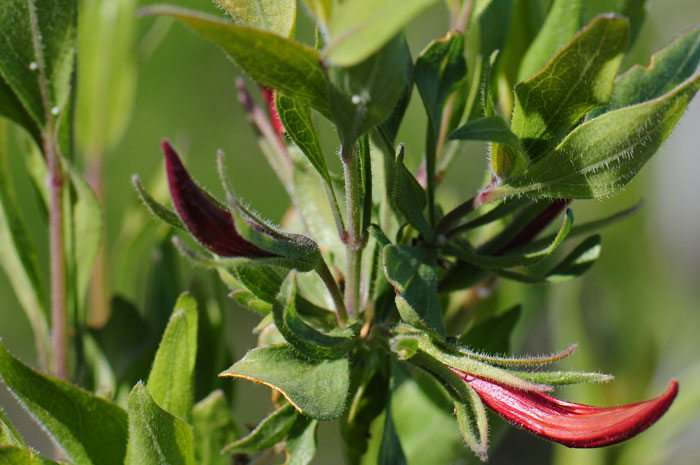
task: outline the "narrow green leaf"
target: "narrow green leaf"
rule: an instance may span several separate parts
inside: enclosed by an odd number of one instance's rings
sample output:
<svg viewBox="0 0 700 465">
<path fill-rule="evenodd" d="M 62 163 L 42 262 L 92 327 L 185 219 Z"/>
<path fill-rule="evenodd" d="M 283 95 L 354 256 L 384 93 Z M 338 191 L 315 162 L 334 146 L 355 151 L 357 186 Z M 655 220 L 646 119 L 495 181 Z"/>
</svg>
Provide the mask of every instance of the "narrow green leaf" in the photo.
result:
<svg viewBox="0 0 700 465">
<path fill-rule="evenodd" d="M 383 122 L 392 112 L 411 80 L 412 62 L 404 34 L 397 34 L 389 41 L 373 54 L 361 62 L 350 67 L 331 66 L 328 70 L 330 108 L 333 121 L 336 125 L 341 138 L 341 143 L 347 146 L 354 146 L 355 142 L 366 132 Z"/>
<path fill-rule="evenodd" d="M 8 158 L 5 145 L 7 124 L 4 120 L 0 120 L 0 241 L 3 245 L 0 249 L 0 263 L 6 274 L 17 298 L 29 320 L 32 330 L 39 357 L 48 357 L 48 339 L 49 335 L 46 305 L 44 298 L 46 294 L 35 245 L 32 241 L 23 221 L 11 181 L 12 177 L 9 171 Z M 49 360 L 41 360 L 42 364 Z"/>
<path fill-rule="evenodd" d="M 415 178 L 405 166 L 403 162 L 404 158 L 404 148 L 401 144 L 396 160 L 395 179 L 392 194 L 392 199 L 395 206 L 412 226 L 420 233 L 429 240 L 434 237 L 434 232 L 423 213 L 427 203 L 427 200 L 425 191 Z"/>
<path fill-rule="evenodd" d="M 164 6 L 147 8 L 141 12 L 147 15 L 165 15 L 172 16 L 185 23 L 198 33 L 219 45 L 249 75 L 264 86 L 281 91 L 291 97 L 308 103 L 323 114 L 328 115 L 327 89 L 325 76 L 320 64 L 320 56 L 314 49 L 272 33 L 249 27 L 232 24 L 213 16 L 190 10 Z"/>
<path fill-rule="evenodd" d="M 73 249 L 75 266 L 78 305 L 82 310 L 93 272 L 93 266 L 101 247 L 105 231 L 104 214 L 101 204 L 92 188 L 72 164 L 64 159 L 64 166 L 68 174 L 76 196 L 72 212 L 74 243 Z"/>
<path fill-rule="evenodd" d="M 16 446 L 9 445 L 7 446 L 0 446 L 0 463 L 10 465 L 58 465 L 58 463 L 43 456 L 32 450 L 23 448 Z"/>
<path fill-rule="evenodd" d="M 243 286 L 254 295 L 264 301 L 271 303 L 275 301 L 280 289 L 281 285 L 289 271 L 278 267 L 266 265 L 259 265 L 252 263 L 235 267 L 233 270 L 234 275 Z"/>
<path fill-rule="evenodd" d="M 614 376 L 601 373 L 597 373 L 565 371 L 555 371 L 553 372 L 513 372 L 522 378 L 532 382 L 554 386 L 568 385 L 586 383 L 604 383 L 612 381 Z"/>
<path fill-rule="evenodd" d="M 39 128 L 36 123 L 28 113 L 11 88 L 5 82 L 0 73 L 0 116 L 3 116 L 13 121 L 26 129 L 32 136 L 37 146 L 41 146 L 41 138 Z"/>
<path fill-rule="evenodd" d="M 436 0 L 345 0 L 333 13 L 328 23 L 330 38 L 323 52 L 324 57 L 333 63 L 342 66 L 352 66 L 362 61 L 377 51 L 402 29 L 423 10 L 432 4 Z"/>
<path fill-rule="evenodd" d="M 349 361 L 345 358 L 334 360 L 312 361 L 300 358 L 288 344 L 259 347 L 250 351 L 244 357 L 219 375 L 245 379 L 268 386 L 279 391 L 298 411 L 313 418 L 321 420 L 332 420 L 338 418 L 344 411 L 349 388 Z"/>
<path fill-rule="evenodd" d="M 296 0 L 215 0 L 216 4 L 227 12 L 236 24 L 253 27 L 275 33 L 283 37 L 289 37 L 294 33 L 296 21 Z"/>
<path fill-rule="evenodd" d="M 312 460 L 316 452 L 316 433 L 319 421 L 300 416 L 294 424 L 285 443 L 285 447 L 289 455 L 285 465 L 308 465 Z"/>
<path fill-rule="evenodd" d="M 298 313 L 296 306 L 296 272 L 292 271 L 284 281 L 272 309 L 275 325 L 288 343 L 303 356 L 316 360 L 326 359 L 331 360 L 339 359 L 347 354 L 355 344 L 360 328 L 359 323 L 343 330 L 335 329 L 326 334 L 319 331 L 307 324 Z"/>
<path fill-rule="evenodd" d="M 630 181 L 667 138 L 700 87 L 700 74 L 662 97 L 640 104 L 609 112 L 587 122 L 572 131 L 558 147 L 501 188 L 496 196 L 527 195 L 552 198 L 600 198 L 614 194 Z"/>
<path fill-rule="evenodd" d="M 414 69 L 414 78 L 436 135 L 440 133 L 440 129 L 443 109 L 448 99 L 455 91 L 459 89 L 462 82 L 466 78 L 467 66 L 464 57 L 464 36 L 459 33 L 449 32 L 446 37 L 434 40 L 425 48 L 416 61 Z"/>
<path fill-rule="evenodd" d="M 459 343 L 464 345 L 476 352 L 492 354 L 506 354 L 510 352 L 510 341 L 512 333 L 521 315 L 521 305 L 516 306 L 496 316 L 480 322 L 474 325 L 459 338 Z"/>
<path fill-rule="evenodd" d="M 528 199 L 509 199 L 501 203 L 496 206 L 482 215 L 475 218 L 455 228 L 451 233 L 453 236 L 459 233 L 468 231 L 475 228 L 491 223 L 507 216 L 513 213 L 524 206 L 531 201 Z M 552 238 L 546 242 L 551 242 Z"/>
<path fill-rule="evenodd" d="M 378 465 L 405 465 L 407 461 L 395 429 L 391 411 L 391 405 L 389 402 L 387 405 L 385 417 L 384 427 L 379 455 Z"/>
<path fill-rule="evenodd" d="M 133 174 L 132 179 L 132 183 L 140 199 L 152 214 L 174 228 L 187 231 L 182 222 L 176 213 L 170 209 L 159 203 L 154 199 L 142 185 L 138 176 Z"/>
<path fill-rule="evenodd" d="M 266 417 L 246 436 L 228 445 L 224 448 L 224 453 L 254 453 L 272 446 L 284 439 L 287 435 L 300 415 L 291 404 L 286 403 Z"/>
<path fill-rule="evenodd" d="M 598 106 L 607 104 L 611 96 L 615 77 L 627 46 L 628 38 L 628 23 L 626 19 L 611 15 L 597 17 L 550 60 L 545 68 L 527 80 L 517 85 L 515 89 L 515 103 L 511 129 L 518 136 L 531 159 L 538 160 L 552 147 L 589 111 Z"/>
<path fill-rule="evenodd" d="M 561 48 L 578 32 L 582 25 L 582 12 L 585 2 L 581 0 L 555 0 L 552 5 L 544 23 L 523 58 L 518 71 L 518 81 L 522 81 L 534 74 L 543 67 L 556 53 Z"/>
<path fill-rule="evenodd" d="M 437 293 L 436 254 L 435 250 L 427 247 L 411 247 L 400 245 L 389 245 L 384 248 L 384 271 L 387 279 L 395 289 L 397 293 L 396 303 L 403 319 L 415 326 L 427 329 L 441 337 L 445 335 L 444 324 Z"/>
<path fill-rule="evenodd" d="M 192 423 L 194 430 L 194 446 L 197 463 L 205 465 L 230 465 L 231 461 L 227 455 L 222 454 L 222 449 L 238 437 L 237 430 L 223 391 L 216 390 L 194 405 L 192 412 Z"/>
<path fill-rule="evenodd" d="M 0 446 L 8 445 L 12 446 L 25 447 L 24 441 L 19 433 L 16 429 L 3 409 L 0 406 Z"/>
<path fill-rule="evenodd" d="M 124 461 L 127 439 L 127 417 L 125 412 L 115 404 L 95 396 L 66 382 L 38 373 L 11 356 L 0 341 L 0 374 L 5 382 L 31 414 L 52 436 L 73 462 L 83 464 L 106 465 L 121 465 Z"/>
<path fill-rule="evenodd" d="M 486 411 L 482 401 L 471 387 L 467 386 L 467 390 L 473 394 L 469 396 L 469 402 L 466 404 L 464 400 L 455 402 L 455 412 L 460 432 L 465 442 L 472 451 L 483 461 L 487 461 L 488 437 L 488 425 Z M 475 428 L 478 433 L 474 432 Z"/>
<path fill-rule="evenodd" d="M 564 359 L 571 355 L 576 348 L 576 344 L 573 344 L 565 350 L 548 355 L 516 357 L 500 357 L 476 352 L 458 347 L 459 352 L 481 361 L 485 362 L 489 364 L 506 368 L 512 368 L 521 369 L 527 367 L 535 367 L 539 368 L 545 365 L 553 363 Z"/>
<path fill-rule="evenodd" d="M 592 111 L 592 116 L 597 116 L 608 111 L 644 102 L 661 96 L 669 92 L 692 76 L 700 62 L 700 28 L 695 28 L 679 37 L 651 57 L 650 64 L 646 67 L 636 65 L 616 79 L 610 103 L 606 107 Z"/>
<path fill-rule="evenodd" d="M 183 420 L 165 411 L 154 401 L 146 387 L 142 383 L 138 383 L 133 389 L 129 397 L 129 437 L 125 465 L 151 465 L 155 464 L 170 465 L 195 465 L 194 450 L 194 441 L 192 428 Z"/>
<path fill-rule="evenodd" d="M 194 298 L 187 293 L 183 293 L 178 299 L 164 333 L 154 360 L 148 379 L 147 388 L 159 406 L 172 415 L 184 419 L 189 419 L 193 402 L 193 384 L 194 368 L 196 357 L 198 321 L 197 310 L 197 304 Z"/>
<path fill-rule="evenodd" d="M 483 255 L 475 251 L 465 244 L 462 246 L 454 246 L 448 245 L 444 247 L 445 252 L 465 261 L 487 269 L 495 269 L 508 268 L 518 266 L 528 266 L 536 264 L 550 255 L 557 249 L 568 235 L 573 223 L 573 212 L 567 208 L 562 225 L 551 243 L 542 248 L 534 249 L 530 246 L 527 246 L 527 252 L 522 252 L 510 253 L 502 255 Z"/>
<path fill-rule="evenodd" d="M 10 88 L 37 126 L 42 127 L 48 118 L 56 116 L 51 114 L 54 108 L 63 109 L 67 104 L 74 59 L 77 19 L 77 0 L 42 0 L 39 6 L 35 0 L 5 0 L 0 11 L 0 30 L 5 31 L 0 37 L 0 79 Z M 42 94 L 41 80 L 43 80 L 47 95 Z M 4 101 L 0 109 L 4 109 L 5 105 Z M 28 127 L 29 131 L 33 133 L 33 128 Z M 15 114 L 20 110 L 15 108 Z"/>
<path fill-rule="evenodd" d="M 249 291 L 243 290 L 230 292 L 229 297 L 231 298 L 240 305 L 246 308 L 253 310 L 263 316 L 269 315 L 272 309 L 272 304 L 262 300 Z"/>
</svg>

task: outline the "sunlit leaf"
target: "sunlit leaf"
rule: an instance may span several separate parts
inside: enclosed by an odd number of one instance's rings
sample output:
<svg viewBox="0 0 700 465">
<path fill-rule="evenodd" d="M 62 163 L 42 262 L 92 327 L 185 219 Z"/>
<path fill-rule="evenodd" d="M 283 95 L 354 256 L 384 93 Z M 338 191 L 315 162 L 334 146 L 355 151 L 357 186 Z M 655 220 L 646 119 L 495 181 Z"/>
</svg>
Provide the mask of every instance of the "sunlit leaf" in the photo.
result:
<svg viewBox="0 0 700 465">
<path fill-rule="evenodd" d="M 262 420 L 249 434 L 226 446 L 224 450 L 227 453 L 253 453 L 273 446 L 284 439 L 300 416 L 297 410 L 290 403 L 285 403 Z"/>
<path fill-rule="evenodd" d="M 294 33 L 296 18 L 296 0 L 215 0 L 215 3 L 226 11 L 231 17 L 236 24 L 254 27 L 276 33 L 283 37 L 288 37 Z"/>
</svg>

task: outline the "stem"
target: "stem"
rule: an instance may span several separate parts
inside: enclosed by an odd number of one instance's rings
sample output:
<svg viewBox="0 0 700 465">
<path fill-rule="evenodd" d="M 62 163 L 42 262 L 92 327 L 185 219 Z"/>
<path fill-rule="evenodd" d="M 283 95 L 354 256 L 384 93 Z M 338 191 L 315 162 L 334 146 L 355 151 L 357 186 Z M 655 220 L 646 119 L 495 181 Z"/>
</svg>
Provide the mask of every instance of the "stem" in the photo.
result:
<svg viewBox="0 0 700 465">
<path fill-rule="evenodd" d="M 344 167 L 347 215 L 348 228 L 344 240 L 347 252 L 347 268 L 345 288 L 345 305 L 348 313 L 351 317 L 355 317 L 359 311 L 361 268 L 361 260 L 364 243 L 362 239 L 362 213 L 360 167 L 359 158 L 354 151 L 354 145 L 343 144 L 341 148 L 341 157 Z"/>
<path fill-rule="evenodd" d="M 67 379 L 68 371 L 68 341 L 67 332 L 68 328 L 66 304 L 66 285 L 63 224 L 63 175 L 60 151 L 58 144 L 58 125 L 54 114 L 56 109 L 52 105 L 46 72 L 46 66 L 43 54 L 43 49 L 34 0 L 27 0 L 32 37 L 38 72 L 38 82 L 41 94 L 46 120 L 45 127 L 42 133 L 42 143 L 47 164 L 49 179 L 49 236 L 50 258 L 51 288 L 51 323 L 52 345 L 54 360 L 54 373 L 58 378 Z"/>
<path fill-rule="evenodd" d="M 90 283 L 88 300 L 89 304 L 87 315 L 87 325 L 93 328 L 101 328 L 108 320 L 110 311 L 109 302 L 109 296 L 106 255 L 106 245 L 104 241 L 101 246 L 93 268 L 93 274 Z M 94 151 L 89 154 L 87 161 L 86 179 L 94 191 L 99 201 L 103 202 L 104 193 L 103 184 L 103 165 L 104 153 L 101 151 Z"/>
<path fill-rule="evenodd" d="M 343 301 L 343 296 L 339 288 L 337 283 L 324 260 L 322 259 L 316 270 L 319 276 L 323 281 L 333 300 L 336 308 L 336 316 L 340 327 L 344 326 L 348 318 L 347 311 Z"/>
</svg>

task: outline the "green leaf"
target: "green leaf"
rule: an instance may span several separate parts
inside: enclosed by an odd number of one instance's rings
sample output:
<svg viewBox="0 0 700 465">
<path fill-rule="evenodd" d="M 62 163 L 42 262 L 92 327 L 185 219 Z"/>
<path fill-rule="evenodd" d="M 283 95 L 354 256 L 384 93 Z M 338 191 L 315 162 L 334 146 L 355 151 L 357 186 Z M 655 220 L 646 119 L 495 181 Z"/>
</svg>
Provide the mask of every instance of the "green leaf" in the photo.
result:
<svg viewBox="0 0 700 465">
<path fill-rule="evenodd" d="M 225 10 L 232 18 L 235 23 L 240 25 L 253 27 L 275 33 L 283 37 L 289 37 L 294 33 L 296 21 L 296 0 L 214 0 L 217 5 Z"/>
<path fill-rule="evenodd" d="M 6 445 L 24 447 L 25 445 L 23 439 L 10 420 L 4 410 L 0 406 L 0 446 Z"/>
<path fill-rule="evenodd" d="M 294 424 L 285 443 L 285 447 L 289 455 L 287 460 L 284 465 L 308 465 L 312 460 L 316 452 L 316 433 L 319 421 L 300 416 Z"/>
<path fill-rule="evenodd" d="M 304 0 L 309 9 L 320 22 L 325 23 L 329 18 L 334 8 L 335 0 Z"/>
<path fill-rule="evenodd" d="M 515 103 L 511 129 L 518 136 L 531 159 L 538 160 L 552 147 L 589 111 L 598 106 L 607 104 L 612 93 L 614 80 L 628 43 L 628 24 L 626 19 L 611 15 L 597 17 L 550 60 L 545 68 L 527 80 L 517 85 L 515 89 Z"/>
<path fill-rule="evenodd" d="M 521 306 L 518 305 L 496 316 L 480 322 L 474 325 L 465 333 L 459 338 L 459 343 L 469 347 L 472 351 L 491 354 L 506 354 L 510 352 L 510 343 L 511 335 L 521 315 Z"/>
<path fill-rule="evenodd" d="M 79 87 L 75 109 L 76 142 L 82 154 L 88 157 L 101 157 L 113 149 L 124 133 L 131 116 L 136 93 L 138 56 L 136 48 L 137 32 L 137 23 L 134 18 L 138 0 L 122 0 L 115 2 L 108 0 L 80 2 L 80 25 L 78 29 L 78 49 L 80 53 L 77 75 Z"/>
<path fill-rule="evenodd" d="M 328 28 L 330 37 L 327 45 L 323 52 L 324 57 L 333 63 L 342 66 L 352 66 L 362 61 L 377 51 L 399 32 L 414 18 L 436 0 L 345 0 L 333 13 L 328 23 Z"/>
<path fill-rule="evenodd" d="M 523 58 L 518 71 L 518 82 L 529 77 L 545 66 L 550 59 L 578 32 L 582 25 L 582 12 L 585 2 L 581 0 L 555 0 L 552 5 L 544 23 Z"/>
<path fill-rule="evenodd" d="M 433 40 L 417 58 L 414 69 L 415 82 L 429 116 L 435 135 L 440 134 L 440 129 L 443 109 L 449 97 L 460 88 L 461 83 L 466 78 L 467 66 L 464 57 L 464 38 L 462 34 L 449 32 L 446 37 Z"/>
<path fill-rule="evenodd" d="M 0 79 L 11 90 L 38 127 L 43 127 L 49 119 L 53 119 L 53 108 L 63 109 L 67 105 L 71 78 L 73 71 L 77 18 L 77 0 L 43 0 L 39 6 L 35 0 L 5 0 L 0 13 L 0 30 L 5 31 L 0 37 Z M 1 104 L 0 109 L 4 110 L 7 106 L 18 103 L 14 101 Z M 20 114 L 20 109 L 13 106 L 9 114 Z M 26 127 L 31 133 L 35 133 L 34 127 Z M 41 92 L 44 87 L 46 95 Z"/>
<path fill-rule="evenodd" d="M 28 113 L 10 87 L 4 81 L 0 73 L 0 116 L 3 116 L 13 121 L 28 130 L 37 145 L 41 147 L 41 140 L 40 131 L 36 123 Z"/>
<path fill-rule="evenodd" d="M 636 65 L 616 79 L 610 103 L 606 107 L 594 110 L 591 116 L 597 116 L 608 111 L 644 102 L 661 96 L 669 92 L 693 75 L 700 62 L 700 28 L 695 28 L 679 37 L 670 44 L 652 56 L 648 67 Z"/>
<path fill-rule="evenodd" d="M 103 236 L 105 232 L 104 213 L 101 204 L 92 188 L 72 164 L 64 159 L 64 166 L 70 178 L 76 197 L 73 207 L 72 215 L 74 242 L 73 250 L 75 266 L 78 307 L 84 308 L 84 303 L 93 272 L 93 267 L 103 241 Z"/>
<path fill-rule="evenodd" d="M 614 380 L 613 376 L 601 373 L 597 373 L 565 371 L 554 371 L 552 372 L 513 372 L 522 378 L 532 382 L 554 386 L 559 386 L 586 383 L 604 383 Z"/>
<path fill-rule="evenodd" d="M 233 270 L 234 275 L 243 286 L 254 295 L 263 301 L 271 303 L 275 302 L 278 293 L 282 283 L 289 272 L 288 270 L 273 266 L 251 263 L 235 267 Z"/>
<path fill-rule="evenodd" d="M 142 383 L 138 383 L 133 389 L 129 397 L 129 439 L 125 465 L 150 465 L 154 464 L 183 465 L 195 465 L 193 432 L 191 427 L 183 420 L 162 409 L 153 399 L 147 389 Z"/>
<path fill-rule="evenodd" d="M 349 67 L 332 66 L 328 69 L 330 109 L 333 121 L 336 125 L 341 138 L 341 143 L 349 147 L 353 146 L 360 136 L 381 123 L 390 115 L 406 87 L 410 83 L 412 66 L 410 52 L 403 34 L 397 34 L 380 49 L 361 62 Z"/>
<path fill-rule="evenodd" d="M 522 174 L 509 180 L 507 184 L 497 189 L 496 197 L 527 194 L 537 197 L 560 198 L 599 198 L 612 195 L 629 182 L 658 149 L 669 135 L 691 100 L 700 87 L 700 74 L 664 96 L 648 102 L 606 113 L 585 123 L 570 133 L 557 148 L 532 165 Z"/>
<path fill-rule="evenodd" d="M 162 6 L 140 10 L 147 15 L 165 15 L 172 16 L 190 26 L 193 30 L 217 44 L 247 73 L 255 80 L 264 86 L 281 91 L 290 97 L 306 102 L 323 114 L 328 115 L 327 89 L 325 76 L 320 64 L 320 56 L 314 49 L 272 33 L 249 27 L 232 24 L 213 16 L 186 9 Z"/>
<path fill-rule="evenodd" d="M 106 465 L 121 465 L 124 461 L 127 439 L 127 417 L 125 412 L 115 404 L 93 395 L 64 381 L 38 373 L 11 356 L 0 341 L 0 374 L 5 382 L 31 414 L 52 436 L 73 462 L 83 464 Z"/>
<path fill-rule="evenodd" d="M 46 304 L 44 300 L 45 288 L 35 246 L 20 214 L 20 209 L 16 199 L 11 181 L 12 177 L 9 171 L 8 158 L 4 141 L 6 136 L 6 122 L 0 120 L 0 177 L 0 241 L 3 245 L 0 249 L 0 262 L 19 302 L 27 316 L 31 326 L 38 354 L 40 358 L 48 356 L 49 333 L 48 326 Z M 40 360 L 41 364 L 46 364 L 49 360 Z"/>
<path fill-rule="evenodd" d="M 237 430 L 232 417 L 230 409 L 226 401 L 223 391 L 216 390 L 194 405 L 192 412 L 192 424 L 194 431 L 194 446 L 197 463 L 205 465 L 230 465 L 232 459 L 221 452 L 224 447 L 238 437 Z"/>
<path fill-rule="evenodd" d="M 483 255 L 473 250 L 466 244 L 459 246 L 452 246 L 448 245 L 444 247 L 445 252 L 465 261 L 487 269 L 498 269 L 519 266 L 528 266 L 533 265 L 541 261 L 553 253 L 561 244 L 568 235 L 573 223 L 573 212 L 567 208 L 562 225 L 557 234 L 551 242 L 544 247 L 540 248 L 534 248 L 530 245 L 526 246 L 526 251 L 509 253 L 501 255 Z"/>
<path fill-rule="evenodd" d="M 298 313 L 295 302 L 297 293 L 296 278 L 296 272 L 292 271 L 284 281 L 272 309 L 275 325 L 288 343 L 303 356 L 316 360 L 322 359 L 333 360 L 338 359 L 346 355 L 355 345 L 360 328 L 359 323 L 343 330 L 335 329 L 326 334 L 319 331 L 307 324 Z"/>
<path fill-rule="evenodd" d="M 321 420 L 332 420 L 337 418 L 344 412 L 349 386 L 349 364 L 346 358 L 334 360 L 312 361 L 300 358 L 288 344 L 259 347 L 250 351 L 243 358 L 219 375 L 241 378 L 265 385 L 277 390 L 300 412 L 313 418 Z"/>
<path fill-rule="evenodd" d="M 141 183 L 138 175 L 132 175 L 132 183 L 141 201 L 152 214 L 164 222 L 177 229 L 186 231 L 186 229 L 179 217 L 175 212 L 156 201 L 148 192 Z"/>
<path fill-rule="evenodd" d="M 387 279 L 397 291 L 396 303 L 402 318 L 414 326 L 426 329 L 442 337 L 446 334 L 444 324 L 437 293 L 436 251 L 427 247 L 411 247 L 400 245 L 389 245 L 384 248 L 384 271 Z"/>
<path fill-rule="evenodd" d="M 379 456 L 378 465 L 405 465 L 407 461 L 395 429 L 391 411 L 391 405 L 389 402 L 387 405 L 385 417 L 384 428 Z"/>
<path fill-rule="evenodd" d="M 0 463 L 11 465 L 58 465 L 57 463 L 43 456 L 32 450 L 22 448 L 9 445 L 11 446 L 0 446 Z"/>
<path fill-rule="evenodd" d="M 194 298 L 187 293 L 183 293 L 178 299 L 164 333 L 154 360 L 148 379 L 147 388 L 159 406 L 169 413 L 183 419 L 189 419 L 193 401 L 193 379 L 196 356 L 198 323 L 197 304 Z"/>
<path fill-rule="evenodd" d="M 396 160 L 395 179 L 392 194 L 392 199 L 395 206 L 412 226 L 420 233 L 429 240 L 435 236 L 432 228 L 426 219 L 423 213 L 427 203 L 426 194 L 423 188 L 405 166 L 403 162 L 404 158 L 404 148 L 401 144 Z"/>
<path fill-rule="evenodd" d="M 299 414 L 291 404 L 286 403 L 266 417 L 246 436 L 228 445 L 224 448 L 224 452 L 229 453 L 254 453 L 272 446 L 284 439 L 300 416 Z"/>
<path fill-rule="evenodd" d="M 456 129 L 448 135 L 448 139 L 457 140 L 468 140 L 491 141 L 506 145 L 517 150 L 521 150 L 520 140 L 512 133 L 508 125 L 502 117 L 498 116 L 490 116 L 471 121 Z"/>
</svg>

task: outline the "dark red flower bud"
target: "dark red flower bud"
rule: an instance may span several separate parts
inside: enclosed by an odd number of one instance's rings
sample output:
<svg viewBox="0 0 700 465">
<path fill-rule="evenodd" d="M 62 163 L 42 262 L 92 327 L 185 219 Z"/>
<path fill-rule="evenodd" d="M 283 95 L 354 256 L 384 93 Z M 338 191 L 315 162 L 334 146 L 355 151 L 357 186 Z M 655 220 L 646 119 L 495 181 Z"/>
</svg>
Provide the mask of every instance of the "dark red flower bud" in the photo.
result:
<svg viewBox="0 0 700 465">
<path fill-rule="evenodd" d="M 168 182 L 172 200 L 178 214 L 190 233 L 206 248 L 216 254 L 223 257 L 242 257 L 257 258 L 274 256 L 238 235 L 231 213 L 213 202 L 207 196 L 192 179 L 186 170 L 176 152 L 167 141 L 162 141 L 162 147 L 164 152 Z"/>
<path fill-rule="evenodd" d="M 677 380 L 672 380 L 667 390 L 657 398 L 638 403 L 616 407 L 599 407 L 562 401 L 540 392 L 521 390 L 459 371 L 452 369 L 476 391 L 483 402 L 502 417 L 515 425 L 546 439 L 574 448 L 592 448 L 612 445 L 633 437 L 648 428 L 666 412 L 677 395 L 678 385 Z"/>
</svg>

